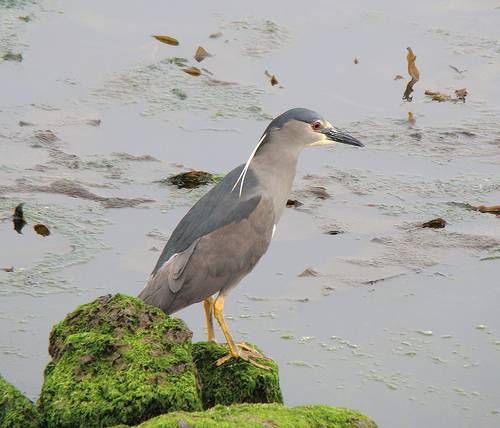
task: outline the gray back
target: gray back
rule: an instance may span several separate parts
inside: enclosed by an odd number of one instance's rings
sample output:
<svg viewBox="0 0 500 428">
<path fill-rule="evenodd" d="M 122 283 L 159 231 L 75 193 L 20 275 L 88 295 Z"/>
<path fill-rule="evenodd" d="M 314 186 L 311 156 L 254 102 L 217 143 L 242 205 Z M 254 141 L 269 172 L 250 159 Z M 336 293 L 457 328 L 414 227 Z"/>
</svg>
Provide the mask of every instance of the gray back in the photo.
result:
<svg viewBox="0 0 500 428">
<path fill-rule="evenodd" d="M 240 165 L 227 174 L 221 181 L 208 192 L 192 207 L 174 230 L 163 250 L 152 273 L 153 275 L 174 254 L 184 251 L 197 239 L 210 233 L 226 225 L 240 221 L 248 217 L 256 208 L 261 198 L 254 190 L 258 185 L 257 178 L 251 170 L 247 172 L 244 189 L 240 200 L 239 193 L 239 186 L 231 191 L 242 170 L 244 165 Z"/>
</svg>

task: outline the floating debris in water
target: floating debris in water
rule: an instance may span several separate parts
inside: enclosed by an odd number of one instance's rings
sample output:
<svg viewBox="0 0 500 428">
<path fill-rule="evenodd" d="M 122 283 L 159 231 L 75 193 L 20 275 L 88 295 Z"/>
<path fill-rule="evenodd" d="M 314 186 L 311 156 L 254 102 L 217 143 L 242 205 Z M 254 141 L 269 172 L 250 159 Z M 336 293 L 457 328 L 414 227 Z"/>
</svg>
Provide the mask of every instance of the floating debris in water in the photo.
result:
<svg viewBox="0 0 500 428">
<path fill-rule="evenodd" d="M 222 37 L 223 33 L 221 32 L 216 32 L 211 34 L 210 33 L 209 38 L 214 39 L 216 39 Z"/>
<path fill-rule="evenodd" d="M 353 62 L 356 66 L 359 62 L 358 58 L 355 57 L 353 61 Z"/>
<path fill-rule="evenodd" d="M 266 69 L 264 73 L 270 80 L 271 85 L 274 86 L 279 83 L 275 75 L 270 73 L 269 73 Z"/>
<path fill-rule="evenodd" d="M 429 221 L 425 222 L 422 224 L 422 228 L 443 228 L 446 226 L 446 222 L 444 219 L 440 218 L 436 218 Z"/>
<path fill-rule="evenodd" d="M 15 207 L 14 212 L 12 217 L 14 228 L 14 229 L 17 233 L 22 234 L 22 230 L 27 223 L 24 217 L 24 213 L 23 209 L 24 203 L 21 203 Z"/>
<path fill-rule="evenodd" d="M 477 211 L 482 212 L 480 213 L 485 213 L 500 214 L 500 205 L 488 206 L 481 205 L 481 206 L 476 207 Z"/>
<path fill-rule="evenodd" d="M 408 52 L 407 56 L 408 68 L 408 72 L 409 76 L 417 81 L 418 81 L 420 76 L 419 75 L 419 71 L 415 64 L 416 56 L 410 47 L 407 47 Z"/>
<path fill-rule="evenodd" d="M 41 235 L 41 236 L 45 237 L 50 235 L 50 230 L 45 225 L 41 224 L 37 224 L 33 226 L 33 228 L 37 234 Z"/>
<path fill-rule="evenodd" d="M 413 86 L 418 82 L 419 78 L 419 71 L 415 64 L 416 56 L 410 47 L 407 47 L 408 53 L 407 55 L 408 73 L 411 78 L 412 79 L 408 82 L 403 95 L 403 100 L 411 102 L 413 97 L 411 95 L 413 91 Z"/>
<path fill-rule="evenodd" d="M 31 21 L 31 17 L 26 15 L 27 16 L 19 16 L 18 19 L 26 23 L 30 22 Z"/>
<path fill-rule="evenodd" d="M 394 80 L 403 80 L 404 78 L 402 75 L 398 74 L 394 77 L 393 81 Z"/>
<path fill-rule="evenodd" d="M 458 102 L 460 101 L 465 102 L 465 98 L 468 94 L 467 89 L 465 88 L 461 88 L 456 90 L 455 91 L 455 98 L 447 94 L 432 90 L 425 90 L 424 94 L 430 97 L 434 101 L 442 102 L 447 101 L 454 102 Z"/>
<path fill-rule="evenodd" d="M 85 121 L 86 124 L 92 126 L 97 127 L 101 125 L 101 119 L 89 119 Z"/>
<path fill-rule="evenodd" d="M 297 200 L 294 200 L 288 199 L 286 205 L 286 207 L 291 208 L 291 207 L 295 208 L 299 207 L 303 205 L 304 204 Z"/>
<path fill-rule="evenodd" d="M 167 183 L 177 186 L 179 188 L 185 188 L 190 189 L 205 185 L 212 183 L 216 181 L 213 174 L 203 171 L 189 171 L 170 177 L 166 179 Z M 163 182 L 166 180 L 162 180 L 159 182 Z"/>
<path fill-rule="evenodd" d="M 35 124 L 30 122 L 24 121 L 20 120 L 22 121 L 19 121 L 18 125 L 21 127 L 30 126 L 35 126 Z"/>
<path fill-rule="evenodd" d="M 427 336 L 432 336 L 433 334 L 434 333 L 430 330 L 417 330 L 416 332 L 422 335 Z"/>
<path fill-rule="evenodd" d="M 298 275 L 300 277 L 315 277 L 319 275 L 319 273 L 312 268 L 306 268 L 303 272 Z"/>
<path fill-rule="evenodd" d="M 424 94 L 431 97 L 432 100 L 440 102 L 447 101 L 451 100 L 451 96 L 437 91 L 429 90 L 425 90 Z"/>
<path fill-rule="evenodd" d="M 475 329 L 480 330 L 486 330 L 487 327 L 485 326 L 487 325 L 481 324 L 478 325 L 477 326 L 476 324 Z"/>
<path fill-rule="evenodd" d="M 179 44 L 178 40 L 170 36 L 154 35 L 152 36 L 159 41 L 169 45 L 176 46 L 180 45 Z"/>
<path fill-rule="evenodd" d="M 21 53 L 14 53 L 9 51 L 5 54 L 4 54 L 2 58 L 6 61 L 21 62 L 23 61 L 23 57 Z"/>
<path fill-rule="evenodd" d="M 214 56 L 211 54 L 203 48 L 204 47 L 199 46 L 196 51 L 194 57 L 197 62 L 200 62 L 209 57 L 210 57 Z"/>
<path fill-rule="evenodd" d="M 200 76 L 201 74 L 201 70 L 198 68 L 193 66 L 191 67 L 181 69 L 186 73 L 192 76 Z"/>
<path fill-rule="evenodd" d="M 9 272 L 8 273 L 14 272 L 14 267 L 12 266 L 8 267 L 5 267 L 0 269 L 1 270 L 5 272 Z"/>
</svg>

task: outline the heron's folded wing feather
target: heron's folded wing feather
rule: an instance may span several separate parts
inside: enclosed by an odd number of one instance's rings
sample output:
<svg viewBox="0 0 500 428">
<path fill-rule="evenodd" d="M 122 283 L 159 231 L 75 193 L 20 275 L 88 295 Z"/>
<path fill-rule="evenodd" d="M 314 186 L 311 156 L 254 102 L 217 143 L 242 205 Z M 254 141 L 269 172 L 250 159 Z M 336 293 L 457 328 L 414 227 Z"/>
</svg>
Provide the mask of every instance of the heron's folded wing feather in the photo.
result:
<svg viewBox="0 0 500 428">
<path fill-rule="evenodd" d="M 153 271 L 154 275 L 174 254 L 186 251 L 195 240 L 204 236 L 229 224 L 236 223 L 248 217 L 256 208 L 262 196 L 250 193 L 246 195 L 244 191 L 241 199 L 237 192 L 230 191 L 243 167 L 239 166 L 232 171 L 220 182 L 208 192 L 193 206 L 176 227 L 164 248 Z M 245 190 L 256 184 L 255 175 L 249 169 L 245 183 Z"/>
</svg>

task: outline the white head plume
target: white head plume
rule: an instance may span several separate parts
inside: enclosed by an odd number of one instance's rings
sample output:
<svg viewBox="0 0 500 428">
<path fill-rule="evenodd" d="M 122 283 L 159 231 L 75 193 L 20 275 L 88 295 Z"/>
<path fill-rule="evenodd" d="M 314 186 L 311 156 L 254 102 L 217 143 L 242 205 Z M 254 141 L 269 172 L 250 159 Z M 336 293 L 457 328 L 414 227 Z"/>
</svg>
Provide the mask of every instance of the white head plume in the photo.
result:
<svg viewBox="0 0 500 428">
<path fill-rule="evenodd" d="M 241 179 L 239 194 L 240 199 L 241 197 L 244 182 L 248 168 L 249 168 L 250 164 L 254 157 L 258 149 L 266 137 L 268 135 L 265 133 L 261 138 L 251 154 L 244 167 L 240 175 L 231 190 L 231 193 L 235 189 L 238 183 Z"/>
</svg>

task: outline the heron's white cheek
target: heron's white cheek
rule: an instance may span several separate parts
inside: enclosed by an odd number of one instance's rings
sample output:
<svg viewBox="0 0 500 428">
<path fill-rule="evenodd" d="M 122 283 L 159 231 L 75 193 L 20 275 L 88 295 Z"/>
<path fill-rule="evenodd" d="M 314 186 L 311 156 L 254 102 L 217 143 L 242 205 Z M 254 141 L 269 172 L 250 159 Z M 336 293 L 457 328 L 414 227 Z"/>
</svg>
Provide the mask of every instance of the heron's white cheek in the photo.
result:
<svg viewBox="0 0 500 428">
<path fill-rule="evenodd" d="M 329 139 L 324 135 L 322 134 L 320 134 L 319 139 L 308 145 L 311 146 L 330 145 L 335 144 L 336 142 Z"/>
</svg>

